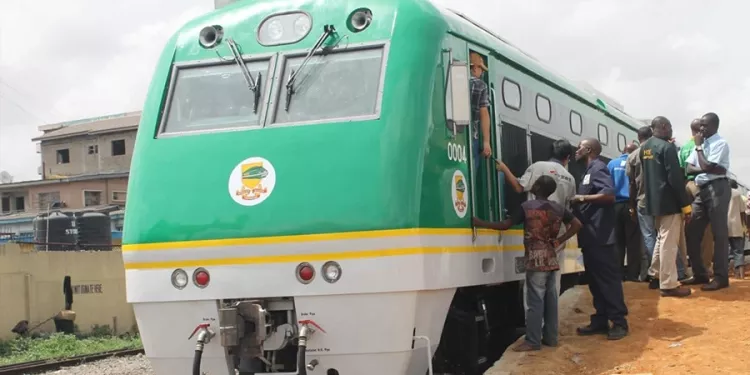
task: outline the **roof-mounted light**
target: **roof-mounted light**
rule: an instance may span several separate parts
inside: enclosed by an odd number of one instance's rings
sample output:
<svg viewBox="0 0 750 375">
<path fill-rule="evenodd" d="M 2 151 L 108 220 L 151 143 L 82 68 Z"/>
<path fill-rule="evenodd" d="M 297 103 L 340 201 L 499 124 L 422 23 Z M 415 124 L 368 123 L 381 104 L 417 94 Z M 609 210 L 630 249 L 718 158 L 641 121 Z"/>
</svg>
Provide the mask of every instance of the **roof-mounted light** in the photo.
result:
<svg viewBox="0 0 750 375">
<path fill-rule="evenodd" d="M 312 25 L 312 20 L 310 15 L 304 12 L 298 11 L 293 11 L 271 15 L 265 18 L 260 24 L 257 31 L 257 40 L 259 44 L 266 46 L 271 46 L 295 43 L 305 38 L 310 32 Z"/>
</svg>

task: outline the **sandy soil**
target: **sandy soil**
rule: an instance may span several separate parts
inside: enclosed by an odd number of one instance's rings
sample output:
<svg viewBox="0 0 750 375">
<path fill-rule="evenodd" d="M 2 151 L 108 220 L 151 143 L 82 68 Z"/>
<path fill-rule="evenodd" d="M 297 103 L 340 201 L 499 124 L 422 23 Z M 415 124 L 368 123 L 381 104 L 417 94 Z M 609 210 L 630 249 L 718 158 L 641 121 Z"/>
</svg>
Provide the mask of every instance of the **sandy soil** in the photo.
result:
<svg viewBox="0 0 750 375">
<path fill-rule="evenodd" d="M 672 298 L 660 298 L 658 291 L 649 290 L 646 283 L 624 283 L 625 292 L 629 313 L 630 335 L 623 340 L 610 342 L 604 336 L 578 337 L 575 333 L 576 327 L 588 324 L 589 315 L 593 310 L 587 286 L 576 286 L 578 297 L 565 307 L 561 300 L 560 345 L 556 348 L 544 348 L 540 351 L 520 354 L 507 350 L 502 359 L 485 375 L 558 374 L 576 374 L 607 375 L 615 374 L 640 375 L 677 375 L 750 374 L 750 330 L 746 329 L 750 326 L 750 280 L 737 281 L 731 280 L 730 288 L 715 292 L 703 292 L 698 288 L 692 288 L 693 295 L 684 299 Z"/>
</svg>

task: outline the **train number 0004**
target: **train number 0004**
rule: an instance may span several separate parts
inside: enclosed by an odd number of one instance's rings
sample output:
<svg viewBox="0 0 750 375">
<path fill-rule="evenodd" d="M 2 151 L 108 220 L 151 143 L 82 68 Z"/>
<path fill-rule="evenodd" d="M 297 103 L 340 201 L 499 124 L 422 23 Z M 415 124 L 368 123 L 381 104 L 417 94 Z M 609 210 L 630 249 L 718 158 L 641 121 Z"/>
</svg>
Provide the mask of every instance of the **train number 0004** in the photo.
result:
<svg viewBox="0 0 750 375">
<path fill-rule="evenodd" d="M 449 141 L 447 148 L 448 159 L 452 161 L 457 161 L 462 163 L 467 162 L 466 146 L 458 144 L 450 143 Z"/>
</svg>

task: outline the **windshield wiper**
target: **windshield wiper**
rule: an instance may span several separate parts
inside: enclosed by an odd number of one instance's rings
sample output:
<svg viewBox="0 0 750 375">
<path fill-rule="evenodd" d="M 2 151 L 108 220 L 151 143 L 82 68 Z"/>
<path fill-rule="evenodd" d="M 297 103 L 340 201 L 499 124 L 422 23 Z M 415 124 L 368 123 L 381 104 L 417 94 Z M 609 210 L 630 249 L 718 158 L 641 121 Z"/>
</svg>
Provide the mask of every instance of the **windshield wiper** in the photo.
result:
<svg viewBox="0 0 750 375">
<path fill-rule="evenodd" d="M 254 92 L 254 102 L 253 113 L 257 113 L 258 106 L 260 97 L 260 90 L 261 74 L 259 71 L 257 80 L 254 80 L 242 58 L 241 54 L 238 47 L 236 43 L 233 39 L 229 38 L 227 41 L 230 50 L 236 63 L 240 68 L 247 84 L 249 89 Z"/>
<path fill-rule="evenodd" d="M 327 38 L 335 33 L 335 29 L 333 25 L 324 25 L 324 31 L 323 33 L 316 43 L 310 50 L 301 64 L 297 70 L 291 72 L 286 86 L 287 91 L 286 96 L 285 111 L 288 112 L 291 99 L 292 95 L 295 93 L 294 88 L 294 82 L 297 77 L 299 72 L 303 69 L 314 54 L 317 50 L 322 48 L 324 43 L 327 39 Z"/>
</svg>

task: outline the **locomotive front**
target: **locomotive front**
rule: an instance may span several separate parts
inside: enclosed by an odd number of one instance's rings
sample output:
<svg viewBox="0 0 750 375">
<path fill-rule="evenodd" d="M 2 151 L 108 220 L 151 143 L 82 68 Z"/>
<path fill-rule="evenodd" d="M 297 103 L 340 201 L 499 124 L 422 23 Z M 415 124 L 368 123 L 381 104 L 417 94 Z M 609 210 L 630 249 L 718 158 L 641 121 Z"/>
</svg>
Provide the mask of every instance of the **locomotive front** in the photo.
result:
<svg viewBox="0 0 750 375">
<path fill-rule="evenodd" d="M 418 210 L 407 210 L 419 201 L 417 185 L 417 162 L 396 168 L 416 152 L 412 146 L 421 135 L 418 127 L 394 132 L 395 113 L 409 113 L 409 93 L 397 89 L 399 82 L 428 83 L 432 72 L 415 74 L 408 69 L 386 70 L 398 3 L 381 2 L 377 8 L 355 7 L 343 1 L 307 2 L 290 10 L 286 2 L 262 1 L 238 2 L 189 23 L 168 42 L 154 74 L 142 115 L 132 165 L 123 245 L 128 301 L 133 305 L 146 352 L 157 374 L 209 373 L 214 374 L 308 373 L 313 374 L 397 374 L 426 372 L 428 357 L 417 337 L 427 327 L 442 327 L 442 321 L 435 322 L 426 293 L 446 304 L 452 291 L 424 291 L 423 257 L 414 248 L 419 239 Z M 401 55 L 399 62 L 409 63 L 409 54 Z M 420 13 L 414 4 L 413 18 Z"/>
</svg>

